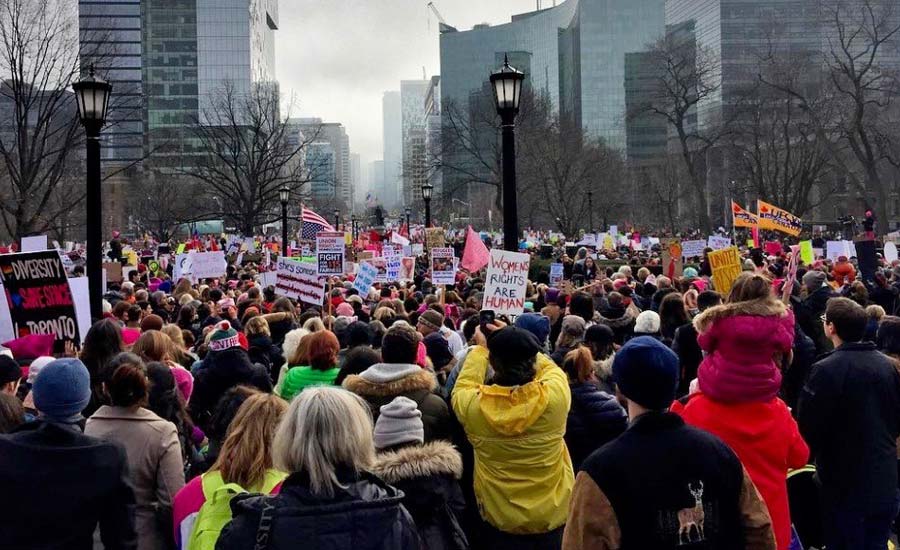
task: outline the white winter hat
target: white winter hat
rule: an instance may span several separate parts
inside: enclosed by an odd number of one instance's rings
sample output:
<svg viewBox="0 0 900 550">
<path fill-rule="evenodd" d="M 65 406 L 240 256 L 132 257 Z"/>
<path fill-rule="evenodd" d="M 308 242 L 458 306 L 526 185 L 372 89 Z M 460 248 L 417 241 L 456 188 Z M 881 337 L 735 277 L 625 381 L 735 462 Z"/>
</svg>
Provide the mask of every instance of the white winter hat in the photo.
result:
<svg viewBox="0 0 900 550">
<path fill-rule="evenodd" d="M 660 330 L 660 317 L 656 312 L 648 310 L 639 314 L 635 322 L 634 333 L 637 334 L 658 334 Z"/>
</svg>

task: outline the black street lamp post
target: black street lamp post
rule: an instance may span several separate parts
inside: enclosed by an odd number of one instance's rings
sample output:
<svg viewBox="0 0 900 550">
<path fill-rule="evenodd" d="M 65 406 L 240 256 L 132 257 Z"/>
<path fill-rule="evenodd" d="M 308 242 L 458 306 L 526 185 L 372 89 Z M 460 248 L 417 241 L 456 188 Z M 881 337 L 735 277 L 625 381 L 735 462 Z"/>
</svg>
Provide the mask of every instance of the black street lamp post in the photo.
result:
<svg viewBox="0 0 900 550">
<path fill-rule="evenodd" d="M 432 197 L 433 189 L 433 185 L 429 182 L 427 182 L 422 185 L 422 196 L 425 206 L 425 227 L 430 229 L 431 225 L 431 209 L 430 205 Z"/>
<path fill-rule="evenodd" d="M 410 206 L 405 208 L 406 222 L 407 229 L 408 233 L 410 230 L 410 226 L 411 210 Z"/>
<path fill-rule="evenodd" d="M 340 222 L 340 212 L 337 208 L 334 211 L 334 218 L 335 222 L 334 227 L 336 232 L 339 228 Z"/>
<path fill-rule="evenodd" d="M 351 215 L 351 230 L 352 238 L 354 242 L 357 240 L 357 223 L 358 219 L 355 215 Z"/>
<path fill-rule="evenodd" d="M 593 223 L 593 203 L 592 205 L 593 190 L 588 189 L 587 193 L 589 213 L 589 226 L 588 233 L 592 232 L 594 228 Z"/>
<path fill-rule="evenodd" d="M 89 300 L 92 320 L 96 321 L 102 318 L 102 295 L 104 291 L 102 287 L 102 231 L 103 223 L 102 212 L 100 132 L 105 123 L 112 86 L 104 80 L 95 76 L 93 66 L 91 66 L 87 77 L 72 84 L 77 104 L 78 114 L 86 132 L 86 181 L 87 253 L 86 264 L 90 296 Z"/>
<path fill-rule="evenodd" d="M 511 251 L 518 251 L 518 231 L 516 185 L 515 120 L 518 113 L 522 86 L 525 77 L 524 73 L 515 69 L 509 65 L 508 60 L 505 55 L 503 67 L 491 75 L 490 79 L 494 92 L 497 111 L 501 118 L 502 126 L 502 160 L 504 249 Z"/>
<path fill-rule="evenodd" d="M 290 189 L 283 187 L 278 191 L 282 209 L 282 257 L 288 257 L 288 219 L 287 215 L 288 211 L 288 205 L 290 197 Z"/>
</svg>

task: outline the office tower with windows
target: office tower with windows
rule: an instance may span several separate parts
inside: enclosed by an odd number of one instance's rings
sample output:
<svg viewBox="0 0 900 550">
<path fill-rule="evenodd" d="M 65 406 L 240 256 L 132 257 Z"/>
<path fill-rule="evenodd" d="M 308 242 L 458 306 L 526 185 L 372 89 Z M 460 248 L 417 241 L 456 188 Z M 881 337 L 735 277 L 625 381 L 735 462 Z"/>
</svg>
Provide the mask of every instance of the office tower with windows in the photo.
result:
<svg viewBox="0 0 900 550">
<path fill-rule="evenodd" d="M 383 96 L 382 104 L 383 114 L 383 157 L 384 167 L 383 192 L 379 197 L 384 207 L 389 210 L 399 207 L 401 200 L 401 185 L 403 145 L 403 134 L 401 100 L 401 93 L 397 91 L 386 91 Z"/>
</svg>

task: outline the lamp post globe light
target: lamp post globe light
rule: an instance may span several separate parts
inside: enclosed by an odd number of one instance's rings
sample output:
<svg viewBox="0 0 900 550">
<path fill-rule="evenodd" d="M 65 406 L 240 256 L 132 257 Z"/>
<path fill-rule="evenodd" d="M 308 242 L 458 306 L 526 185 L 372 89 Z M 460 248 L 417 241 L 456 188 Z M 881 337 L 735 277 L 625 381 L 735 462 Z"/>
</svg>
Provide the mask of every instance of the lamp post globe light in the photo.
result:
<svg viewBox="0 0 900 550">
<path fill-rule="evenodd" d="M 519 111 L 522 88 L 525 75 L 509 65 L 508 56 L 504 57 L 504 65 L 490 76 L 497 111 L 501 118 L 502 138 L 503 215 L 504 237 L 504 248 L 509 251 L 517 251 L 519 234 L 518 229 L 516 189 L 515 120 Z"/>
<path fill-rule="evenodd" d="M 335 219 L 334 228 L 336 232 L 339 228 L 340 222 L 340 211 L 336 208 L 333 213 L 334 215 L 334 221 Z"/>
<path fill-rule="evenodd" d="M 282 187 L 279 191 L 279 197 L 282 209 L 282 215 L 281 219 L 282 223 L 282 257 L 288 257 L 288 239 L 287 216 L 288 205 L 290 198 L 290 189 L 286 187 Z"/>
<path fill-rule="evenodd" d="M 430 204 L 432 197 L 433 190 L 434 186 L 429 182 L 427 182 L 422 185 L 421 192 L 422 190 L 422 196 L 425 206 L 425 226 L 430 229 L 431 226 L 431 211 Z"/>
<path fill-rule="evenodd" d="M 405 209 L 406 221 L 407 230 L 409 233 L 410 229 L 411 209 L 408 205 Z"/>
<path fill-rule="evenodd" d="M 102 229 L 103 225 L 102 210 L 100 132 L 105 123 L 112 89 L 111 84 L 95 75 L 92 65 L 88 75 L 72 85 L 75 96 L 79 118 L 85 129 L 86 135 L 86 213 L 88 222 L 87 227 L 87 251 L 86 270 L 88 278 L 91 315 L 93 322 L 102 318 L 102 256 Z"/>
</svg>

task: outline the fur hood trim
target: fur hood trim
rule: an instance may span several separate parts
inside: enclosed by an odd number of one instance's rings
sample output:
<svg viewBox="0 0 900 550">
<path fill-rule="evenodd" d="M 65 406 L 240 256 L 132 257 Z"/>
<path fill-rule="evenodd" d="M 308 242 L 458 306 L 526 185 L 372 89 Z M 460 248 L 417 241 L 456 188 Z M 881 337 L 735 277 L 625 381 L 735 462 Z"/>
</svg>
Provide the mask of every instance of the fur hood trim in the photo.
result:
<svg viewBox="0 0 900 550">
<path fill-rule="evenodd" d="M 693 319 L 693 324 L 698 333 L 706 332 L 715 322 L 731 317 L 742 316 L 752 316 L 765 317 L 774 316 L 783 317 L 788 314 L 788 308 L 780 301 L 773 298 L 766 298 L 725 304 L 713 307 L 703 312 Z"/>
<path fill-rule="evenodd" d="M 463 468 L 461 455 L 451 443 L 444 441 L 434 441 L 421 446 L 410 446 L 393 451 L 389 451 L 377 454 L 375 463 L 371 471 L 380 478 L 389 484 L 409 479 L 427 477 L 435 475 L 451 475 L 457 480 L 461 478 Z"/>
<path fill-rule="evenodd" d="M 367 380 L 358 375 L 350 375 L 343 382 L 342 386 L 346 389 L 361 396 L 384 397 L 394 396 L 420 390 L 426 390 L 432 393 L 437 387 L 437 381 L 434 373 L 421 368 L 418 372 L 390 382 L 378 383 Z"/>
</svg>

